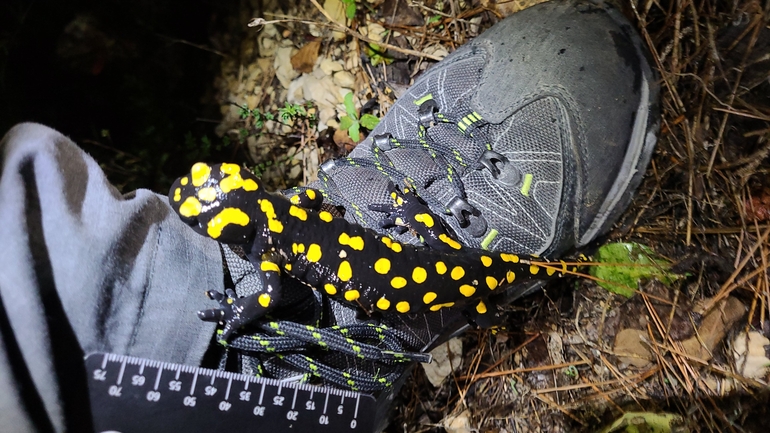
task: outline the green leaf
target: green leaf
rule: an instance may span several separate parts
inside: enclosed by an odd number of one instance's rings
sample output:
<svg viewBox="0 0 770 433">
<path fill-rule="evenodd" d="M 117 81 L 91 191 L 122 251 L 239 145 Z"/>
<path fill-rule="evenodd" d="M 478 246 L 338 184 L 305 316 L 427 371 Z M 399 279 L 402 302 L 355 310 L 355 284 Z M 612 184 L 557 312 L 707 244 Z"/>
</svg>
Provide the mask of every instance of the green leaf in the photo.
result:
<svg viewBox="0 0 770 433">
<path fill-rule="evenodd" d="M 377 66 L 381 63 L 385 63 L 387 65 L 391 64 L 394 60 L 393 58 L 386 55 L 384 50 L 377 44 L 370 43 L 365 45 L 364 46 L 364 51 L 366 55 L 370 58 L 370 61 L 373 66 Z"/>
<path fill-rule="evenodd" d="M 346 8 L 345 10 L 346 16 L 349 20 L 353 20 L 355 17 L 356 10 L 356 6 L 355 1 L 351 1 L 346 4 Z"/>
<path fill-rule="evenodd" d="M 360 119 L 360 125 L 369 130 L 373 130 L 378 124 L 380 120 L 380 119 L 373 115 L 369 114 L 363 114 Z"/>
<path fill-rule="evenodd" d="M 349 128 L 356 122 L 348 116 L 342 116 L 340 119 L 340 129 L 345 130 L 349 129 Z"/>
<path fill-rule="evenodd" d="M 442 17 L 439 15 L 434 15 L 428 19 L 427 24 L 431 24 L 440 21 Z"/>
<path fill-rule="evenodd" d="M 348 128 L 348 132 L 350 137 L 354 142 L 358 142 L 360 139 L 360 125 L 358 122 L 355 122 Z"/>
<path fill-rule="evenodd" d="M 600 433 L 634 433 L 645 432 L 668 433 L 677 432 L 686 433 L 690 431 L 687 427 L 686 421 L 678 414 L 643 412 L 626 412 L 622 417 L 617 419 L 610 425 L 602 429 Z"/>
<path fill-rule="evenodd" d="M 602 246 L 594 257 L 594 261 L 607 265 L 591 266 L 588 273 L 600 280 L 598 284 L 610 292 L 631 298 L 634 294 L 639 282 L 645 280 L 656 279 L 664 284 L 669 285 L 679 277 L 668 272 L 672 264 L 667 260 L 655 254 L 653 250 L 647 246 L 635 243 L 616 243 Z"/>
<path fill-rule="evenodd" d="M 347 93 L 344 97 L 344 104 L 346 111 L 348 115 L 349 116 L 355 119 L 357 119 L 358 118 L 353 100 L 353 93 L 351 92 Z"/>
</svg>

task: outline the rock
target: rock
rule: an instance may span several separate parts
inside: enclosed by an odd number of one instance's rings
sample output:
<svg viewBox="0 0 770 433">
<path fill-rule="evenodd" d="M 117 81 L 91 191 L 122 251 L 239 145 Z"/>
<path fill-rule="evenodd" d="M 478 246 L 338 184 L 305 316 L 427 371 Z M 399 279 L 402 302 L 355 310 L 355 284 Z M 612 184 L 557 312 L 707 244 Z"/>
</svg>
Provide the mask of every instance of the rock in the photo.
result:
<svg viewBox="0 0 770 433">
<path fill-rule="evenodd" d="M 278 45 L 275 38 L 278 34 L 277 30 L 274 25 L 270 24 L 264 26 L 257 37 L 260 57 L 267 58 L 271 58 L 275 56 Z"/>
<path fill-rule="evenodd" d="M 323 58 L 319 65 L 319 69 L 326 75 L 332 75 L 336 72 L 344 70 L 343 64 L 330 58 Z"/>
<path fill-rule="evenodd" d="M 385 28 L 379 24 L 375 22 L 371 22 L 365 27 L 360 30 L 362 34 L 368 37 L 376 42 L 383 42 L 385 33 Z"/>
<path fill-rule="evenodd" d="M 421 363 L 428 379 L 434 387 L 440 386 L 444 379 L 456 369 L 460 367 L 462 363 L 462 341 L 458 338 L 452 338 L 447 343 L 440 345 L 431 351 L 433 358 L 431 363 Z"/>
<path fill-rule="evenodd" d="M 347 18 L 345 12 L 345 6 L 341 0 L 326 0 L 323 5 L 324 10 L 328 13 L 331 18 L 338 23 L 344 25 L 347 23 Z M 337 41 L 345 40 L 346 35 L 344 32 L 338 31 L 332 31 L 332 38 Z"/>
<path fill-rule="evenodd" d="M 443 45 L 437 44 L 426 47 L 421 51 L 426 54 L 435 56 L 442 59 L 448 55 L 447 49 Z"/>
<path fill-rule="evenodd" d="M 249 109 L 253 109 L 256 108 L 259 101 L 259 97 L 256 95 L 251 94 L 253 95 L 248 95 L 246 98 L 246 103 Z"/>
<path fill-rule="evenodd" d="M 471 428 L 470 421 L 470 410 L 466 410 L 458 415 L 452 415 L 448 416 L 442 421 L 441 426 L 445 429 L 447 433 L 470 433 L 478 431 Z"/>
<path fill-rule="evenodd" d="M 322 131 L 328 128 L 331 121 L 336 123 L 337 110 L 333 107 L 325 107 L 320 109 L 318 115 L 318 131 Z"/>
<path fill-rule="evenodd" d="M 754 379 L 761 380 L 765 379 L 770 368 L 770 360 L 766 355 L 765 346 L 770 345 L 770 340 L 758 332 L 754 331 L 746 333 L 742 333 L 737 336 L 733 344 L 733 353 L 735 360 L 736 367 L 741 375 Z"/>
<path fill-rule="evenodd" d="M 273 66 L 277 77 L 279 81 L 284 88 L 289 88 L 291 81 L 298 76 L 298 73 L 296 72 L 291 64 L 291 59 L 294 49 L 293 47 L 282 47 L 277 49 Z"/>
<path fill-rule="evenodd" d="M 334 74 L 333 81 L 337 86 L 349 89 L 354 89 L 355 82 L 355 78 L 353 74 L 347 71 L 339 71 Z"/>
</svg>

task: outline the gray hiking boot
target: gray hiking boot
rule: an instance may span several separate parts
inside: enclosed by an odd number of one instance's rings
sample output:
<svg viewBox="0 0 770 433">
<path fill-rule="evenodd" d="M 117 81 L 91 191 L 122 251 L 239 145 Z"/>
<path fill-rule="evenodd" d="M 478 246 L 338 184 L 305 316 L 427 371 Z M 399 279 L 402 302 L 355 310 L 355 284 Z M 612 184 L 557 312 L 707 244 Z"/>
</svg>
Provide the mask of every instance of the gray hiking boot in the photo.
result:
<svg viewBox="0 0 770 433">
<path fill-rule="evenodd" d="M 383 215 L 366 210 L 368 205 L 388 201 L 388 180 L 411 184 L 436 214 L 441 215 L 463 244 L 484 249 L 554 256 L 585 245 L 608 230 L 630 201 L 653 152 L 658 128 L 658 87 L 638 34 L 617 9 L 600 1 L 558 1 L 538 5 L 508 17 L 428 70 L 395 104 L 372 133 L 351 153 L 350 158 L 329 162 L 322 167 L 328 175 L 326 190 L 348 210 L 347 218 L 376 230 Z M 420 243 L 407 232 L 399 239 Z M 389 176 L 378 175 L 375 164 Z"/>
</svg>

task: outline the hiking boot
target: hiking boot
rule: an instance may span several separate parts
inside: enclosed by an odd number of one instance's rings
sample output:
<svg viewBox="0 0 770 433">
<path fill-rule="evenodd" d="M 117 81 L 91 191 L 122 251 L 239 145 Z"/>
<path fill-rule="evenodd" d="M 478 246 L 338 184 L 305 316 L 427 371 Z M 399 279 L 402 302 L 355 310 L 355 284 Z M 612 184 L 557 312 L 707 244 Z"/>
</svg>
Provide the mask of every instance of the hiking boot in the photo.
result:
<svg viewBox="0 0 770 433">
<path fill-rule="evenodd" d="M 345 218 L 414 245 L 423 241 L 411 232 L 383 227 L 382 203 L 390 202 L 394 184 L 416 192 L 459 242 L 473 248 L 555 257 L 585 245 L 607 231 L 629 203 L 653 152 L 658 128 L 658 87 L 638 34 L 617 9 L 601 1 L 578 1 L 543 3 L 506 18 L 426 71 L 390 110 L 371 134 L 348 157 L 323 164 L 314 187 L 323 191 L 327 201 L 345 209 Z M 257 374 L 267 368 L 273 376 L 286 377 L 309 369 L 302 357 L 316 356 L 344 371 L 342 375 L 320 374 L 323 381 L 343 388 L 353 374 L 357 387 L 368 374 L 367 387 L 382 384 L 380 422 L 397 385 L 393 381 L 406 370 L 403 363 L 370 364 L 340 348 L 312 350 L 305 345 L 291 346 L 301 329 L 280 333 L 268 340 L 261 336 L 271 328 L 262 324 L 262 331 L 240 332 L 257 343 L 230 341 L 230 348 L 273 347 L 259 362 L 245 369 Z M 468 322 L 458 307 L 423 314 L 385 314 L 375 319 L 359 315 L 356 308 L 308 291 L 307 299 L 324 307 L 313 314 L 314 331 L 332 338 L 339 329 L 370 321 L 401 343 L 387 346 L 386 353 L 428 351 L 465 327 Z M 499 305 L 539 287 L 539 283 L 511 288 L 497 299 Z M 293 361 L 270 355 L 283 349 L 301 354 Z M 239 258 L 230 252 L 225 256 L 232 271 Z M 240 272 L 257 272 L 249 266 L 240 266 Z M 240 273 L 232 282 L 249 280 Z M 376 349 L 378 341 L 365 336 Z M 298 311 L 296 307 L 288 307 L 287 314 Z"/>
<path fill-rule="evenodd" d="M 388 182 L 413 183 L 420 197 L 451 227 L 460 242 L 471 247 L 553 257 L 586 244 L 607 231 L 624 210 L 643 175 L 654 148 L 659 124 L 657 80 L 647 61 L 645 47 L 633 27 L 615 7 L 597 0 L 543 3 L 508 17 L 459 49 L 425 72 L 388 112 L 371 134 L 352 151 L 349 158 L 323 164 L 330 195 L 349 210 L 347 219 L 377 230 L 383 215 L 368 210 L 368 206 L 388 201 Z M 379 175 L 376 165 L 388 176 Z"/>
</svg>

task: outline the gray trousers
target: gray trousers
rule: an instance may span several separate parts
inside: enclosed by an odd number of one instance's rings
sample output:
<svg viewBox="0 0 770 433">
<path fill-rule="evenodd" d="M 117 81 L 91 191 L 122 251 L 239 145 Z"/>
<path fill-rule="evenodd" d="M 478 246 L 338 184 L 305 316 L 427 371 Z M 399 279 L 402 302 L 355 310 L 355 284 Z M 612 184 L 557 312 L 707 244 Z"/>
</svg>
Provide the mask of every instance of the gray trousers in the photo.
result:
<svg viewBox="0 0 770 433">
<path fill-rule="evenodd" d="M 93 351 L 106 351 L 198 366 L 212 338 L 215 325 L 198 320 L 195 311 L 212 307 L 203 291 L 223 288 L 222 260 L 217 243 L 194 233 L 170 210 L 165 197 L 143 189 L 122 196 L 107 180 L 97 163 L 62 134 L 39 124 L 21 124 L 8 131 L 0 145 L 0 430 L 11 432 L 54 431 L 86 431 L 90 423 L 83 357 Z"/>
</svg>

